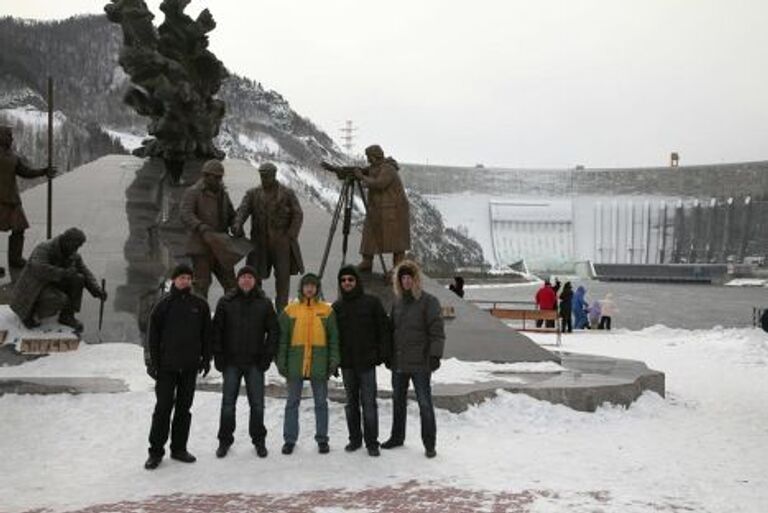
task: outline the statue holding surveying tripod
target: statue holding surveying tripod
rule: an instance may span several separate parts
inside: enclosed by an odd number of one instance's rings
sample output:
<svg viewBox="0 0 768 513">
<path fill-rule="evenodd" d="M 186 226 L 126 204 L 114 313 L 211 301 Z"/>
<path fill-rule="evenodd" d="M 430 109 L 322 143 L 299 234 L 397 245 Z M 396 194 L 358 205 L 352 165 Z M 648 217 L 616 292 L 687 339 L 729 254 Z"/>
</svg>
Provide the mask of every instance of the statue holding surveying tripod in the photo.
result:
<svg viewBox="0 0 768 513">
<path fill-rule="evenodd" d="M 267 279 L 274 268 L 276 294 L 275 305 L 278 313 L 282 312 L 288 302 L 291 275 L 303 273 L 304 267 L 298 237 L 303 221 L 303 211 L 294 191 L 277 181 L 277 168 L 273 163 L 267 162 L 260 165 L 259 170 L 261 185 L 247 191 L 237 211 L 233 230 L 234 236 L 243 236 L 243 226 L 250 216 L 251 222 L 251 238 L 254 248 L 247 257 L 247 263 L 256 269 L 260 279 Z"/>
<path fill-rule="evenodd" d="M 370 165 L 364 168 L 336 166 L 323 162 L 323 168 L 334 172 L 347 182 L 356 181 L 360 185 L 368 188 L 367 202 L 363 199 L 367 210 L 364 225 L 360 251 L 363 260 L 358 265 L 358 269 L 363 272 L 371 271 L 374 256 L 389 253 L 393 253 L 393 266 L 397 266 L 405 258 L 405 253 L 410 247 L 410 225 L 408 200 L 398 172 L 399 167 L 396 161 L 390 157 L 386 157 L 380 145 L 371 145 L 364 151 Z"/>
<path fill-rule="evenodd" d="M 21 200 L 16 180 L 17 175 L 29 179 L 45 176 L 53 177 L 56 173 L 55 168 L 49 167 L 38 169 L 33 169 L 27 166 L 22 158 L 13 151 L 13 133 L 11 128 L 6 126 L 0 126 L 0 231 L 10 231 L 8 250 L 8 265 L 12 268 L 23 268 L 27 262 L 23 259 L 24 231 L 30 227 L 22 207 Z M 0 266 L 0 276 L 4 275 L 5 270 Z"/>
</svg>

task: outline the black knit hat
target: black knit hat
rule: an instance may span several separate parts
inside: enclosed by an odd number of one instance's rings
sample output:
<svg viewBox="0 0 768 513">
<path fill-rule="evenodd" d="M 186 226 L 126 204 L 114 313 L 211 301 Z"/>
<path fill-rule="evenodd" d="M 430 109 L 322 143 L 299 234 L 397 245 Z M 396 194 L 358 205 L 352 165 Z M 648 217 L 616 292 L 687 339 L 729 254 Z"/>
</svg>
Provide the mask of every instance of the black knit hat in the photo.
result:
<svg viewBox="0 0 768 513">
<path fill-rule="evenodd" d="M 258 279 L 258 277 L 256 271 L 253 267 L 249 265 L 244 266 L 238 270 L 237 275 L 238 280 L 242 275 L 246 274 L 250 274 L 253 278 Z"/>
<path fill-rule="evenodd" d="M 352 265 L 348 265 L 341 268 L 338 273 L 338 279 L 340 283 L 342 276 L 353 276 L 359 284 L 360 280 L 361 282 L 359 273 L 356 266 Z"/>
<path fill-rule="evenodd" d="M 193 272 L 192 268 L 186 264 L 178 264 L 173 270 L 171 275 L 171 279 L 175 279 L 182 275 L 188 275 L 192 276 Z"/>
</svg>

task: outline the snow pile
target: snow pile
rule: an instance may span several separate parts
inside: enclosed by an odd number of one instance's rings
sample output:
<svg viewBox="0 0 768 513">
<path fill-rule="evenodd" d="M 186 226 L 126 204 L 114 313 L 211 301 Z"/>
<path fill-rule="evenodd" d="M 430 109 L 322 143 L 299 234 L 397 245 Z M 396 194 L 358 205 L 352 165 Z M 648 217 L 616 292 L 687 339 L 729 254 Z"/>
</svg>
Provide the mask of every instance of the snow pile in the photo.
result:
<svg viewBox="0 0 768 513">
<path fill-rule="evenodd" d="M 288 458 L 280 454 L 284 399 L 266 399 L 265 417 L 270 455 L 265 461 L 255 457 L 247 436 L 247 402 L 240 398 L 235 446 L 224 461 L 214 457 L 221 394 L 199 392 L 195 399 L 189 449 L 200 458 L 193 466 L 167 460 L 153 473 L 142 470 L 154 397 L 148 389 L 113 395 L 0 396 L 0 462 L 2 510 L 11 512 L 45 507 L 57 511 L 126 499 L 143 499 L 154 495 L 213 493 L 281 494 L 331 488 L 354 490 L 416 481 L 473 490 L 535 492 L 534 503 L 519 510 L 534 513 L 562 511 L 639 513 L 693 511 L 710 513 L 763 512 L 768 500 L 768 336 L 755 329 L 678 330 L 657 326 L 640 331 L 564 335 L 565 350 L 639 359 L 667 374 L 667 399 L 648 392 L 628 408 L 605 406 L 590 414 L 505 392 L 459 415 L 437 410 L 438 458 L 424 459 L 419 437 L 418 410 L 414 402 L 409 403 L 407 445 L 374 459 L 361 452 L 347 454 L 341 449 L 348 439 L 342 404 L 330 403 L 331 455 L 318 455 L 314 443 L 312 401 L 304 400 L 301 406 L 301 433 L 296 453 Z M 128 358 L 141 370 L 140 349 L 112 348 L 117 353 L 100 355 L 105 375 L 115 360 Z M 390 400 L 379 400 L 381 440 L 387 437 L 392 416 Z M 434 376 L 452 372 L 450 360 Z M 40 484 L 40 475 L 46 476 L 44 488 Z"/>
<path fill-rule="evenodd" d="M 133 133 L 104 128 L 104 130 L 111 138 L 118 140 L 125 149 L 130 152 L 142 146 L 142 141 L 148 136 L 144 135 L 138 135 Z"/>
<path fill-rule="evenodd" d="M 15 122 L 19 122 L 25 125 L 34 127 L 37 129 L 47 129 L 48 117 L 48 113 L 37 109 L 34 106 L 26 105 L 21 107 L 4 109 L 0 109 L 0 118 Z M 54 111 L 54 129 L 59 130 L 62 124 L 67 121 L 66 115 L 59 111 Z"/>
<path fill-rule="evenodd" d="M 738 278 L 729 281 L 725 284 L 726 286 L 739 287 L 763 287 L 768 286 L 768 280 L 764 279 L 750 278 Z"/>
</svg>

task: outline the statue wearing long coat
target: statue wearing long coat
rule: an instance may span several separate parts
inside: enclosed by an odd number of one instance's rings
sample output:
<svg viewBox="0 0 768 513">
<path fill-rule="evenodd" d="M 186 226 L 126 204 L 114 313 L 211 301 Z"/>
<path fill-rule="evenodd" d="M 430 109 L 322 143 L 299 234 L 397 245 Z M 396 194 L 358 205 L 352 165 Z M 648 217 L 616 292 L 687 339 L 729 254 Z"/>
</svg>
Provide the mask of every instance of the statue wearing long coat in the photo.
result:
<svg viewBox="0 0 768 513">
<path fill-rule="evenodd" d="M 409 209 L 409 205 L 405 190 L 399 175 L 399 167 L 395 160 L 389 158 L 385 158 L 363 169 L 362 179 L 368 189 L 368 209 L 364 225 L 360 253 L 364 255 L 373 255 L 387 253 L 402 253 L 411 248 Z"/>
</svg>

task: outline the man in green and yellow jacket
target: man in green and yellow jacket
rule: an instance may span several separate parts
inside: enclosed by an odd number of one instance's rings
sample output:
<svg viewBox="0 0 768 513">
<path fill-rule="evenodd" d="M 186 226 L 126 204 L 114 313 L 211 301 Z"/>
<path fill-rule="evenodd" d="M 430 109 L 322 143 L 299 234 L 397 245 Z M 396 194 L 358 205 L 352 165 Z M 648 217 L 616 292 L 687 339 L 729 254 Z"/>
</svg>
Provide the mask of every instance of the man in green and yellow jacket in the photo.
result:
<svg viewBox="0 0 768 513">
<path fill-rule="evenodd" d="M 340 358 L 338 332 L 334 312 L 330 304 L 320 300 L 320 279 L 310 272 L 302 277 L 299 288 L 299 299 L 286 306 L 280 317 L 280 342 L 277 357 L 278 372 L 287 379 L 288 397 L 285 409 L 283 454 L 291 454 L 298 438 L 299 430 L 298 412 L 304 380 L 310 380 L 313 394 L 316 428 L 315 438 L 320 454 L 329 453 L 328 429 L 327 382 L 331 374 L 337 375 Z"/>
</svg>

